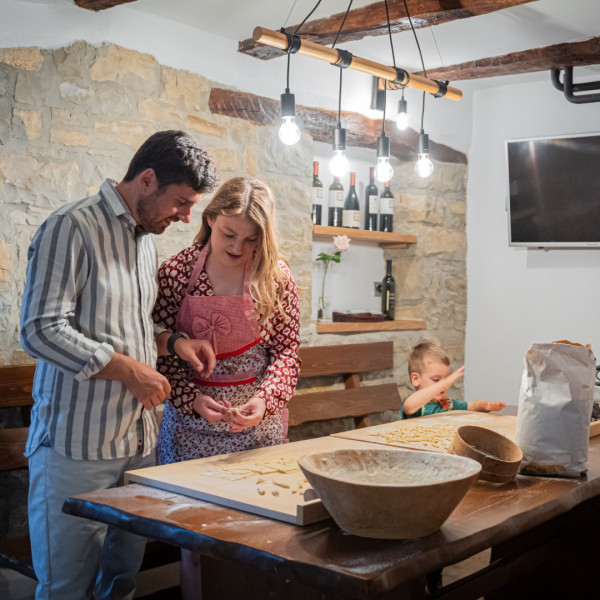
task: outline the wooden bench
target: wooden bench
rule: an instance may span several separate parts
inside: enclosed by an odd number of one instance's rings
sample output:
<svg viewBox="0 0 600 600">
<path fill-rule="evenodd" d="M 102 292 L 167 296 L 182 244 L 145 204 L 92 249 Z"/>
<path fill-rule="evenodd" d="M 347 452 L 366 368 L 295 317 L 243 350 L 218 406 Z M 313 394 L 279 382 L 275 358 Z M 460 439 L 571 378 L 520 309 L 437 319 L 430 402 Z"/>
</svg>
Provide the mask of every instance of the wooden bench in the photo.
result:
<svg viewBox="0 0 600 600">
<path fill-rule="evenodd" d="M 30 419 L 30 413 L 33 402 L 31 395 L 33 387 L 34 364 L 24 366 L 0 366 L 0 409 L 20 409 L 24 426 L 7 428 L 0 427 L 0 472 L 14 471 L 18 469 L 26 469 L 29 464 L 24 454 Z M 30 540 L 28 535 L 8 536 L 0 540 L 0 568 L 12 569 L 32 579 L 36 579 L 32 564 Z M 149 540 L 147 544 L 141 570 L 150 569 L 180 561 L 180 549 L 167 543 Z"/>
<path fill-rule="evenodd" d="M 303 379 L 321 376 L 342 375 L 345 389 L 307 391 L 301 390 L 295 394 L 288 404 L 289 416 L 289 426 L 295 426 L 307 422 L 352 417 L 356 427 L 364 427 L 371 424 L 369 415 L 390 410 L 400 410 L 401 400 L 396 383 L 369 385 L 361 385 L 360 373 L 364 373 L 391 369 L 393 365 L 393 341 L 329 346 L 300 347 L 299 353 L 302 363 L 299 378 Z"/>
</svg>

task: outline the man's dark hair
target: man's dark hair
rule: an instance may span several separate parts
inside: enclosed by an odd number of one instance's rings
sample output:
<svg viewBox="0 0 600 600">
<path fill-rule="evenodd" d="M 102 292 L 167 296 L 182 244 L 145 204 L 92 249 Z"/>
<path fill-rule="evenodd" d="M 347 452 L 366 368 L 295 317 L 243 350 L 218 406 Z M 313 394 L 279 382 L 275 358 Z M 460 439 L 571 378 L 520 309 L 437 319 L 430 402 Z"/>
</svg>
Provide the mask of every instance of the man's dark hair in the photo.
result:
<svg viewBox="0 0 600 600">
<path fill-rule="evenodd" d="M 206 150 L 198 144 L 196 140 L 184 131 L 174 130 L 167 130 L 158 132 L 149 137 L 136 152 L 130 163 L 123 181 L 127 182 L 131 181 L 140 173 L 146 169 L 150 168 L 154 170 L 160 187 L 165 187 L 174 184 L 181 184 L 189 186 L 197 193 L 210 192 L 218 185 L 218 177 L 215 167 Z"/>
</svg>

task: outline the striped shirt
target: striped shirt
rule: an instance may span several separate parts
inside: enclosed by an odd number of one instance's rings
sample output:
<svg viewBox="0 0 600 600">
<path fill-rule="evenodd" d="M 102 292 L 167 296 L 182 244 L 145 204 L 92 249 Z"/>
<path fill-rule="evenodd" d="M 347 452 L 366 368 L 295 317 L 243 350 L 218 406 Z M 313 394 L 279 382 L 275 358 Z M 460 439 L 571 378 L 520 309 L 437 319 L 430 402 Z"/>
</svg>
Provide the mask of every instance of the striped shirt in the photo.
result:
<svg viewBox="0 0 600 600">
<path fill-rule="evenodd" d="M 157 359 L 155 336 L 162 328 L 155 329 L 151 316 L 157 293 L 157 255 L 152 234 L 138 235 L 135 221 L 112 181 L 106 180 L 97 195 L 64 206 L 51 214 L 35 234 L 28 252 L 28 267 L 21 314 L 21 343 L 26 352 L 38 359 L 33 388 L 34 403 L 25 455 L 30 456 L 41 444 L 50 445 L 59 453 L 70 458 L 87 460 L 120 458 L 152 452 L 156 444 L 157 424 L 154 411 L 144 410 L 141 404 L 120 381 L 91 378 L 107 365 L 116 351 L 154 367 Z"/>
</svg>

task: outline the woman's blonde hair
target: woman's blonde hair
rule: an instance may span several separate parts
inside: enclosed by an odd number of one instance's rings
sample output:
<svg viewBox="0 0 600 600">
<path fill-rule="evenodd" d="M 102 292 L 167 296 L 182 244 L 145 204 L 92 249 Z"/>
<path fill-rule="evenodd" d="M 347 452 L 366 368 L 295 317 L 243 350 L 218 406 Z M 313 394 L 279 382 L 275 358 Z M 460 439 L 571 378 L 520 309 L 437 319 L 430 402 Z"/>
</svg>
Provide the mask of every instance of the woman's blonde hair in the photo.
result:
<svg viewBox="0 0 600 600">
<path fill-rule="evenodd" d="M 276 312 L 283 313 L 282 304 L 286 289 L 286 277 L 278 262 L 281 257 L 278 248 L 276 233 L 275 200 L 270 189 L 262 180 L 244 177 L 234 177 L 222 184 L 204 211 L 202 217 L 202 224 L 193 242 L 203 246 L 210 240 L 211 232 L 209 221 L 220 215 L 227 216 L 242 215 L 258 228 L 259 237 L 250 280 L 250 293 L 257 305 L 261 322 L 265 322 Z"/>
</svg>

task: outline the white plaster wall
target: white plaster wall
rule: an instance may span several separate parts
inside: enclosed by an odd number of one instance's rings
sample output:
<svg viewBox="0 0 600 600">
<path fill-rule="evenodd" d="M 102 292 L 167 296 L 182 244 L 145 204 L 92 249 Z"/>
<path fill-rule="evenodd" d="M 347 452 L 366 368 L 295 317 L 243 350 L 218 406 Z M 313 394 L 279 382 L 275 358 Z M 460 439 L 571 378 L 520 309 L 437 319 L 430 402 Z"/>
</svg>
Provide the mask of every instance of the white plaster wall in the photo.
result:
<svg viewBox="0 0 600 600">
<path fill-rule="evenodd" d="M 374 282 L 383 280 L 385 273 L 384 251 L 378 246 L 353 241 L 349 250 L 342 254 L 340 264 L 332 263 L 327 275 L 331 292 L 333 310 L 381 312 L 381 298 L 374 295 Z M 376 163 L 373 150 L 350 148 L 347 153 L 352 169 L 356 174 L 356 190 L 359 197 L 361 213 L 361 227 L 364 223 L 364 191 L 369 182 L 369 168 Z M 325 202 L 327 199 L 327 191 L 333 180 L 328 167 L 332 152 L 330 144 L 314 142 L 315 160 L 319 161 L 320 178 L 323 184 Z M 317 306 L 320 284 L 320 270 L 316 267 L 313 271 L 313 318 L 316 318 Z M 332 241 L 314 241 L 312 255 L 314 260 L 320 252 L 332 253 Z M 344 187 L 344 198 L 347 194 L 349 187 L 349 175 L 340 180 Z M 349 234 L 348 229 L 340 228 L 339 235 Z M 384 189 L 380 183 L 376 182 L 380 192 Z"/>
<path fill-rule="evenodd" d="M 465 391 L 467 400 L 484 399 L 517 404 L 525 351 L 534 343 L 563 339 L 590 344 L 600 362 L 600 249 L 554 249 L 549 251 L 509 247 L 506 206 L 507 196 L 507 180 L 504 143 L 508 139 L 600 132 L 600 103 L 577 105 L 567 102 L 562 94 L 552 87 L 548 77 L 548 82 L 492 88 L 479 91 L 474 94 L 473 141 L 469 155 L 470 166 L 468 188 L 467 230 L 468 316 L 467 321 Z M 598 199 L 599 190 L 590 190 Z"/>
</svg>

